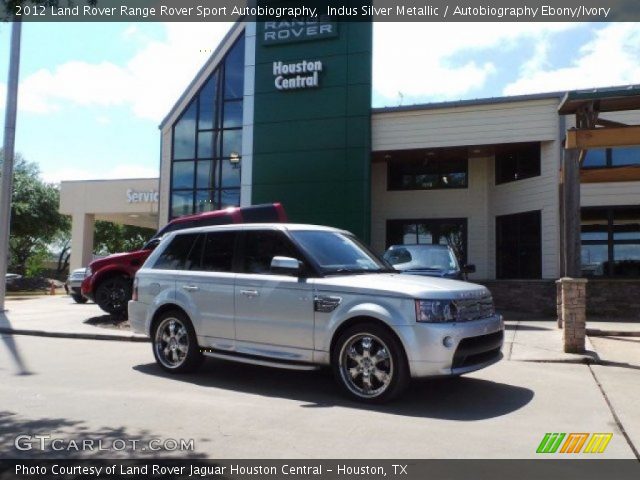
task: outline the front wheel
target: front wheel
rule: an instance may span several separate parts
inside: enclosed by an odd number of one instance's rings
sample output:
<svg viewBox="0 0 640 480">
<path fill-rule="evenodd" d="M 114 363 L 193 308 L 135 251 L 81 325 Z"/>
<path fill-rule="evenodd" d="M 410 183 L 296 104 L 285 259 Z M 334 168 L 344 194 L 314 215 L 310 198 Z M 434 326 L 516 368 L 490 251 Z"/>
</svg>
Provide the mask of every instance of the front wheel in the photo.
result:
<svg viewBox="0 0 640 480">
<path fill-rule="evenodd" d="M 163 313 L 157 322 L 152 335 L 152 342 L 154 357 L 163 370 L 173 373 L 186 373 L 196 371 L 200 366 L 204 359 L 199 347 L 194 329 L 187 316 L 183 312 L 175 310 Z"/>
<path fill-rule="evenodd" d="M 409 382 L 409 370 L 402 346 L 395 336 L 388 332 L 385 328 L 373 323 L 364 323 L 356 325 L 345 330 L 336 341 L 332 354 L 332 365 L 336 378 L 345 391 L 353 398 L 366 403 L 382 403 L 392 400 L 401 394 Z"/>
<path fill-rule="evenodd" d="M 83 304 L 87 302 L 87 298 L 81 295 L 82 294 L 77 294 L 73 293 L 75 294 L 71 294 L 72 299 L 77 303 L 79 304 Z"/>
<path fill-rule="evenodd" d="M 132 291 L 131 280 L 122 276 L 113 276 L 102 281 L 96 290 L 95 297 L 95 301 L 103 311 L 113 315 L 121 315 L 126 313 L 128 301 L 131 299 Z"/>
</svg>

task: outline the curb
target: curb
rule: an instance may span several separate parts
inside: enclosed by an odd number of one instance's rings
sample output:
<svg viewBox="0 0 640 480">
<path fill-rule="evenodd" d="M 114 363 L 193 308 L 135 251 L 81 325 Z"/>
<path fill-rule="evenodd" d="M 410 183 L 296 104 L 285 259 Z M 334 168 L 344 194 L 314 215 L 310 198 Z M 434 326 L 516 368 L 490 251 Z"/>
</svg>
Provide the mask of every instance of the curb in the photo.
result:
<svg viewBox="0 0 640 480">
<path fill-rule="evenodd" d="M 586 350 L 584 354 L 573 354 L 576 355 L 574 358 L 570 358 L 544 359 L 511 359 L 511 361 L 527 362 L 534 363 L 546 363 L 569 364 L 577 364 L 586 365 L 597 364 L 595 365 L 603 364 L 603 361 L 595 351 L 591 350 Z"/>
<path fill-rule="evenodd" d="M 0 334 L 33 336 L 75 339 L 103 340 L 108 341 L 139 342 L 150 342 L 149 338 L 141 336 L 128 335 L 126 336 L 121 335 L 103 334 L 78 333 L 50 332 L 38 330 L 25 330 L 0 328 Z"/>
<path fill-rule="evenodd" d="M 626 331 L 608 330 L 590 329 L 586 329 L 586 336 L 601 337 L 613 336 L 618 337 L 640 337 L 640 331 Z"/>
</svg>

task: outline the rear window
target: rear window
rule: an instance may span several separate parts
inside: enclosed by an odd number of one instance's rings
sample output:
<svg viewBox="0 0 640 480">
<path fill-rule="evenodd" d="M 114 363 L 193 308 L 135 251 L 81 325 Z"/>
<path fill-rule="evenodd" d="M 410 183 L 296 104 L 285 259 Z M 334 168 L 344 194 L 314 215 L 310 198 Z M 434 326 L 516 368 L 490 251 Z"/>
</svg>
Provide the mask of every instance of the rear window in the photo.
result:
<svg viewBox="0 0 640 480">
<path fill-rule="evenodd" d="M 199 234 L 182 234 L 176 235 L 155 262 L 153 269 L 176 270 L 187 270 L 193 268 L 194 258 L 197 262 L 198 255 L 189 255 L 200 250 L 197 246 L 197 241 L 200 236 Z"/>
</svg>

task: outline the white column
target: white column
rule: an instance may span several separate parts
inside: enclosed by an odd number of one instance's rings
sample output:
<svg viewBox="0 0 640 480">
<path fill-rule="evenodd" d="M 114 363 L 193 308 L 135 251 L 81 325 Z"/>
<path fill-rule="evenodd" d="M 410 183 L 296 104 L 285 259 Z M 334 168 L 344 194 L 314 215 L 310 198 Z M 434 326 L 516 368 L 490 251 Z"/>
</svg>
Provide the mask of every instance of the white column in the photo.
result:
<svg viewBox="0 0 640 480">
<path fill-rule="evenodd" d="M 71 244 L 70 270 L 88 266 L 92 259 L 93 250 L 94 230 L 95 216 L 90 214 L 78 213 L 72 215 Z"/>
</svg>

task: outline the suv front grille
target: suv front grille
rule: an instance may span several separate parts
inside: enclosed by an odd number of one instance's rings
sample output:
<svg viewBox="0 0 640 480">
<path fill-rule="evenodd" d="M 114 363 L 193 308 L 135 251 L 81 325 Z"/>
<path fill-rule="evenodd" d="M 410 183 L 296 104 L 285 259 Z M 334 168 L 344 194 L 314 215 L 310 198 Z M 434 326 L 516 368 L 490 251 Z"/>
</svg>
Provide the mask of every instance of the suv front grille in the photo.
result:
<svg viewBox="0 0 640 480">
<path fill-rule="evenodd" d="M 479 299 L 467 299 L 457 300 L 453 302 L 456 308 L 456 313 L 457 321 L 462 322 L 471 321 L 490 317 L 494 315 L 495 313 L 492 297 L 488 295 Z"/>
</svg>

